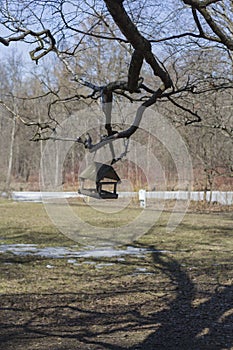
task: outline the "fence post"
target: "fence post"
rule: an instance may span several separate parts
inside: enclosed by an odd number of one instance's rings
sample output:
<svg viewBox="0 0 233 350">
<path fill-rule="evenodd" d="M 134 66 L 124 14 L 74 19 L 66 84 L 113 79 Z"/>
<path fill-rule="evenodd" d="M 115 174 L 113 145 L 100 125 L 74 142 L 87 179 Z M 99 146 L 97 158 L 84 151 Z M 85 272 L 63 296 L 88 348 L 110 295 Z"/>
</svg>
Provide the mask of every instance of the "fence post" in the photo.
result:
<svg viewBox="0 0 233 350">
<path fill-rule="evenodd" d="M 140 189 L 139 192 L 139 197 L 140 207 L 142 208 L 146 208 L 146 190 L 142 189 Z"/>
</svg>

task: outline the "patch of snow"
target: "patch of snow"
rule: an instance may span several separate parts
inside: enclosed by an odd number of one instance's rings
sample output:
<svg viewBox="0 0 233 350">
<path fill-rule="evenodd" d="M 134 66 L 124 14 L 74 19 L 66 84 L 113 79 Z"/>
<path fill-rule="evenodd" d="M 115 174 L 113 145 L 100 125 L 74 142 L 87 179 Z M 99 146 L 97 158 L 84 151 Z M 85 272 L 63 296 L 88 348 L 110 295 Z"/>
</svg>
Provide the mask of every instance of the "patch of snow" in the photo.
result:
<svg viewBox="0 0 233 350">
<path fill-rule="evenodd" d="M 12 253 L 16 255 L 30 255 L 43 257 L 50 258 L 69 258 L 68 263 L 74 263 L 77 261 L 73 258 L 84 258 L 115 257 L 125 255 L 135 255 L 140 256 L 148 252 L 147 249 L 138 248 L 132 247 L 127 247 L 127 249 L 115 249 L 111 248 L 105 249 L 94 249 L 88 250 L 78 251 L 74 249 L 76 247 L 67 248 L 69 247 L 50 247 L 40 248 L 33 244 L 2 244 L 0 247 L 0 253 L 4 253 L 8 252 Z"/>
<path fill-rule="evenodd" d="M 146 272 L 147 270 L 147 268 L 144 268 L 140 267 L 135 270 L 138 272 Z"/>
<path fill-rule="evenodd" d="M 72 264 L 74 264 L 78 261 L 75 259 L 69 259 L 68 258 L 67 263 Z"/>
<path fill-rule="evenodd" d="M 144 257 L 148 253 L 171 253 L 170 251 L 162 250 L 152 250 L 144 248 L 140 248 L 129 246 L 125 249 L 116 249 L 112 248 L 104 249 L 94 249 L 94 248 L 87 250 L 77 250 L 77 247 L 47 247 L 41 248 L 33 244 L 2 244 L 0 247 L 0 253 L 4 253 L 9 252 L 15 255 L 26 256 L 24 255 L 38 256 L 48 258 L 68 258 L 67 263 L 77 263 L 77 258 L 101 258 L 105 257 L 108 258 L 115 257 L 119 257 L 118 261 L 122 261 L 125 259 L 121 256 L 131 255 L 135 255 L 138 257 Z"/>
<path fill-rule="evenodd" d="M 45 266 L 49 269 L 51 269 L 55 267 L 53 265 L 49 265 L 49 264 Z"/>
<path fill-rule="evenodd" d="M 96 267 L 97 269 L 101 269 L 107 266 L 111 266 L 115 264 L 111 263 L 100 263 L 102 264 L 97 264 Z"/>
</svg>

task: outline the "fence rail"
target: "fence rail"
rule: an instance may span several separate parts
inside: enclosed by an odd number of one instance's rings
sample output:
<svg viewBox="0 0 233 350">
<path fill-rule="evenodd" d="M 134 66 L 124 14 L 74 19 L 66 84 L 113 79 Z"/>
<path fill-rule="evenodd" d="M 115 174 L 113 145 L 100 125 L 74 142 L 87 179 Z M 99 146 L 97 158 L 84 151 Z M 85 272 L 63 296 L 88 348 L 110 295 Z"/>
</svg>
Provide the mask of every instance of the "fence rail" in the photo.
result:
<svg viewBox="0 0 233 350">
<path fill-rule="evenodd" d="M 28 192 L 23 191 L 21 192 L 12 192 L 12 199 L 19 201 L 35 201 L 40 202 L 46 199 L 64 198 L 68 198 L 85 197 L 75 192 Z M 204 191 L 149 191 L 145 193 L 147 199 L 157 199 L 170 200 L 174 199 L 179 200 L 187 200 L 200 201 L 204 200 L 205 196 Z M 214 191 L 212 192 L 206 192 L 206 200 L 211 202 L 215 202 L 219 203 L 223 205 L 233 205 L 233 192 Z M 133 197 L 138 198 L 138 192 L 119 192 L 119 198 L 124 198 Z"/>
</svg>

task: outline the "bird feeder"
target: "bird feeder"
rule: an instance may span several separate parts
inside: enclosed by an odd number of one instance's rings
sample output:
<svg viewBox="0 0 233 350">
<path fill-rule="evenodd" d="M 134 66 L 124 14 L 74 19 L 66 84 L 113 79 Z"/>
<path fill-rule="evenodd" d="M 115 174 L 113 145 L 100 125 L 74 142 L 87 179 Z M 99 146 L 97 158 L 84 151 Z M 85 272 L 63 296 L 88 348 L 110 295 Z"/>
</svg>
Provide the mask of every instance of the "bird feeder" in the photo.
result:
<svg viewBox="0 0 233 350">
<path fill-rule="evenodd" d="M 118 175 L 112 166 L 97 162 L 95 162 L 90 165 L 79 175 L 80 187 L 79 191 L 81 194 L 89 196 L 100 199 L 117 199 L 118 197 L 117 190 L 117 186 L 121 181 Z"/>
</svg>

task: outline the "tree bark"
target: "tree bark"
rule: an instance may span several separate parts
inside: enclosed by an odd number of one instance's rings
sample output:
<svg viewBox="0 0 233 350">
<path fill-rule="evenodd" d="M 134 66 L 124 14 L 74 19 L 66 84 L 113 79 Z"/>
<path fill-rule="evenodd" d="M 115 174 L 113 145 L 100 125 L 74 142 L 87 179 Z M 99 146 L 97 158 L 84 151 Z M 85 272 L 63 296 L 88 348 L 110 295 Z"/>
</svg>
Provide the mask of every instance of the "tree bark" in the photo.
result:
<svg viewBox="0 0 233 350">
<path fill-rule="evenodd" d="M 13 154 L 15 139 L 16 122 L 16 118 L 14 117 L 13 116 L 12 124 L 11 137 L 10 144 L 9 157 L 7 173 L 5 187 L 5 191 L 8 193 L 10 190 L 11 179 L 12 171 L 13 158 Z"/>
</svg>

